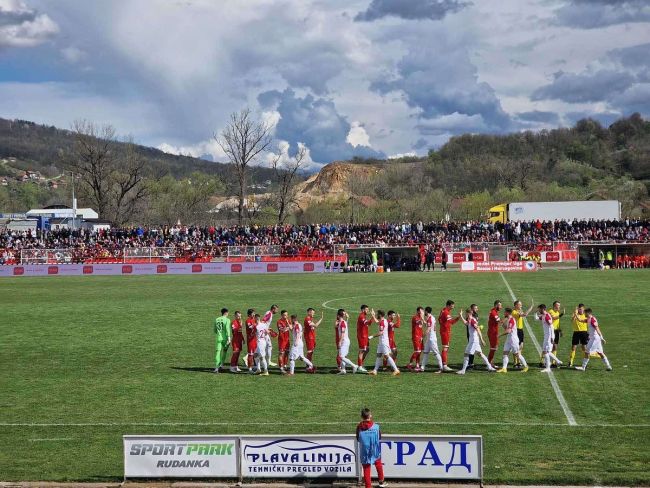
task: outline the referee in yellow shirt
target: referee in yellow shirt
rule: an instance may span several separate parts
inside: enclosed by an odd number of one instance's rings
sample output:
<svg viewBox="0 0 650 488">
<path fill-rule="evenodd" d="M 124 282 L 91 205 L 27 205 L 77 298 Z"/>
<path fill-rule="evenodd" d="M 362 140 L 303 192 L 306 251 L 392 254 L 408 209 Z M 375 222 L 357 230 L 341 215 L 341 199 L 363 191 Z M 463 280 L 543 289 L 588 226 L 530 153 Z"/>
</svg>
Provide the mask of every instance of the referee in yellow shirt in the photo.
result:
<svg viewBox="0 0 650 488">
<path fill-rule="evenodd" d="M 589 340 L 587 318 L 585 312 L 585 304 L 580 303 L 573 313 L 572 322 L 573 331 L 571 352 L 569 360 L 569 367 L 573 367 L 574 360 L 578 344 L 580 344 L 583 352 L 583 357 L 587 358 L 586 347 Z"/>
</svg>

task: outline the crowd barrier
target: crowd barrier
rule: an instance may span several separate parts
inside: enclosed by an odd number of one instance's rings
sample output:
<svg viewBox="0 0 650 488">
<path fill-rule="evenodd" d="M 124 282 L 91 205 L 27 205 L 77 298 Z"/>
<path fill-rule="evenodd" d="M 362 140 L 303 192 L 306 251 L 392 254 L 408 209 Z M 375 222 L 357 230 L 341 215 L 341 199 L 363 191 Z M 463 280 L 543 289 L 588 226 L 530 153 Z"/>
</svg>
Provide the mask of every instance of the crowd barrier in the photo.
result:
<svg viewBox="0 0 650 488">
<path fill-rule="evenodd" d="M 124 465 L 124 478 L 180 478 L 279 479 L 360 479 L 362 474 L 359 464 L 359 446 L 353 434 L 335 435 L 251 436 L 227 436 L 191 435 L 185 436 L 123 435 Z M 430 480 L 467 480 L 482 481 L 483 471 L 482 436 L 382 435 L 380 445 L 385 477 L 389 479 Z"/>
<path fill-rule="evenodd" d="M 324 262 L 255 262 L 233 263 L 177 263 L 159 264 L 155 263 L 127 264 L 122 263 L 112 264 L 72 264 L 50 265 L 16 265 L 0 266 L 0 277 L 21 276 L 57 276 L 120 275 L 197 275 L 256 274 L 289 273 L 299 273 L 324 272 Z"/>
</svg>

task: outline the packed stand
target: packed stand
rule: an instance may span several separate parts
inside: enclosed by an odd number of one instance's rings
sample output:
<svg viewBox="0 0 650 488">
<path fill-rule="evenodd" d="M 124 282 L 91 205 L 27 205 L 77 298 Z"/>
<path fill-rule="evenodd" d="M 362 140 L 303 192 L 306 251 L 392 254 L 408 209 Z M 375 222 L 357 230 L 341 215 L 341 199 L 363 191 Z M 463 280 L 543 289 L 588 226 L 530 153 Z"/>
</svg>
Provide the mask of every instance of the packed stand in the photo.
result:
<svg viewBox="0 0 650 488">
<path fill-rule="evenodd" d="M 615 221 L 532 222 L 497 224 L 474 221 L 456 222 L 357 224 L 342 224 L 208 227 L 178 226 L 152 228 L 136 227 L 94 231 L 65 229 L 47 232 L 16 231 L 0 230 L 0 264 L 14 264 L 20 261 L 21 250 L 67 249 L 66 261 L 75 263 L 120 261 L 133 254 L 128 250 L 140 248 L 165 249 L 155 256 L 159 259 L 189 262 L 208 261 L 227 256 L 228 247 L 271 246 L 268 252 L 287 259 L 325 259 L 331 256 L 334 244 L 375 244 L 381 246 L 404 246 L 423 245 L 434 246 L 438 249 L 485 243 L 512 243 L 525 250 L 550 250 L 554 241 L 570 241 L 650 242 L 650 220 L 627 220 Z"/>
</svg>

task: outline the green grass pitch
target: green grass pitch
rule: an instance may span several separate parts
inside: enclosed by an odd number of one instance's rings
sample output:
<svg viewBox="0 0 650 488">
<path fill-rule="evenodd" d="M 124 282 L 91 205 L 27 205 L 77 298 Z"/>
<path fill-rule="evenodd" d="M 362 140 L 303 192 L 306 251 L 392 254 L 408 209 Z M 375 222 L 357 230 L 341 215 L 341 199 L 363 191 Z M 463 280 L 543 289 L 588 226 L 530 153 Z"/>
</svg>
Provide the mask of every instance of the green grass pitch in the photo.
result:
<svg viewBox="0 0 650 488">
<path fill-rule="evenodd" d="M 346 307 L 354 324 L 359 304 L 364 302 L 376 309 L 397 309 L 406 323 L 397 333 L 400 366 L 404 365 L 411 352 L 409 319 L 417 305 L 431 305 L 437 313 L 449 297 L 462 307 L 478 302 L 483 325 L 493 300 L 513 301 L 500 274 L 424 273 L 336 275 L 89 277 L 16 278 L 0 280 L 0 480 L 114 480 L 122 478 L 121 434 L 269 434 L 353 432 L 361 406 L 371 406 L 385 433 L 442 434 L 483 434 L 486 483 L 591 484 L 649 485 L 650 481 L 650 353 L 649 303 L 650 271 L 547 271 L 505 275 L 514 293 L 526 303 L 561 300 L 569 313 L 580 300 L 593 307 L 608 341 L 605 348 L 615 370 L 608 374 L 600 361 L 593 358 L 586 373 L 563 369 L 553 374 L 578 425 L 570 427 L 547 375 L 540 374 L 535 366 L 526 375 L 515 371 L 501 376 L 477 370 L 461 376 L 404 373 L 400 377 L 328 374 L 335 364 L 334 310 L 325 309 L 325 320 L 318 332 L 315 362 L 323 374 L 309 375 L 256 377 L 248 375 L 209 374 L 214 354 L 213 319 L 221 306 L 243 310 L 252 306 L 263 313 L 272 302 L 303 317 L 307 307 Z M 450 363 L 459 365 L 466 342 L 464 327 L 460 323 L 453 328 Z M 564 318 L 559 358 L 567 360 L 570 347 L 570 318 Z M 529 339 L 523 353 L 536 367 L 538 355 Z M 537 338 L 541 338 L 541 325 L 531 320 Z"/>
</svg>

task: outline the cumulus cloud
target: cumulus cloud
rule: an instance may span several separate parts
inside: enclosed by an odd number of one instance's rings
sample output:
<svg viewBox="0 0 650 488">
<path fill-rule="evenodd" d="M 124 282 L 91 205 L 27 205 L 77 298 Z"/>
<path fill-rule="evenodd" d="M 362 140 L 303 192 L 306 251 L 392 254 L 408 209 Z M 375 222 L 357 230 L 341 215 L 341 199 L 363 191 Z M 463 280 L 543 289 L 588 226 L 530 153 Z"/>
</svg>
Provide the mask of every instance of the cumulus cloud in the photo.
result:
<svg viewBox="0 0 650 488">
<path fill-rule="evenodd" d="M 420 109 L 422 119 L 433 119 L 434 130 L 439 131 L 445 128 L 437 126 L 438 122 L 449 123 L 450 129 L 459 130 L 469 121 L 472 128 L 477 130 L 500 131 L 507 130 L 511 124 L 510 117 L 505 113 L 495 92 L 489 84 L 479 81 L 476 66 L 471 62 L 466 47 L 452 44 L 435 46 L 430 45 L 413 47 L 397 64 L 397 76 L 391 80 L 382 79 L 372 83 L 371 88 L 383 94 L 393 92 L 402 93 L 410 106 Z M 422 123 L 419 127 L 427 133 L 431 124 Z M 462 125 L 457 124 L 462 118 Z"/>
<path fill-rule="evenodd" d="M 273 90 L 264 92 L 258 95 L 258 101 L 263 110 L 273 110 L 279 113 L 280 117 L 275 129 L 275 138 L 287 141 L 292 145 L 301 142 L 308 148 L 314 161 L 320 163 L 328 163 L 332 161 L 350 159 L 356 156 L 363 157 L 385 157 L 383 153 L 364 145 L 353 146 L 347 139 L 352 126 L 343 116 L 339 114 L 333 101 L 328 99 L 307 95 L 301 98 L 292 89 L 288 88 L 283 91 Z"/>
<path fill-rule="evenodd" d="M 629 23 L 650 22 L 650 3 L 646 0 L 570 0 L 555 11 L 555 18 L 553 23 L 557 25 L 585 29 L 592 29 L 605 27 L 618 24 Z"/>
<path fill-rule="evenodd" d="M 455 0 L 372 0 L 370 4 L 366 10 L 358 13 L 354 20 L 358 22 L 363 21 L 367 22 L 377 20 L 389 16 L 397 17 L 408 20 L 439 20 L 444 18 L 448 14 L 456 13 L 472 3 Z"/>
<path fill-rule="evenodd" d="M 366 146 L 370 147 L 370 139 L 368 134 L 363 126 L 357 121 L 353 121 L 349 132 L 346 138 L 346 141 L 355 147 L 360 146 Z"/>
<path fill-rule="evenodd" d="M 421 134 L 428 135 L 456 134 L 465 133 L 473 133 L 486 131 L 488 128 L 480 114 L 469 115 L 455 112 L 454 113 L 430 119 L 423 119 L 417 126 Z"/>
<path fill-rule="evenodd" d="M 167 143 L 158 144 L 157 149 L 158 149 L 166 153 L 177 155 L 191 156 L 197 158 L 211 159 L 214 161 L 227 162 L 226 155 L 214 138 L 191 145 L 180 146 Z"/>
<path fill-rule="evenodd" d="M 0 48 L 15 47 L 32 47 L 37 46 L 50 39 L 59 32 L 59 27 L 48 15 L 39 13 L 35 10 L 27 6 L 27 4 L 21 0 L 0 0 Z"/>
</svg>

